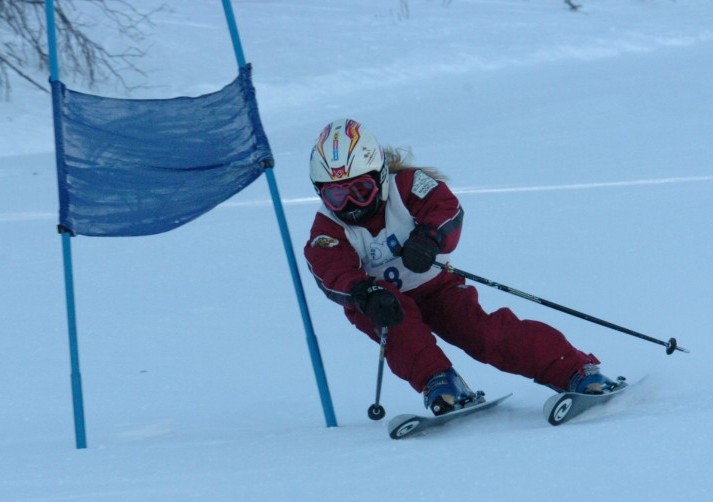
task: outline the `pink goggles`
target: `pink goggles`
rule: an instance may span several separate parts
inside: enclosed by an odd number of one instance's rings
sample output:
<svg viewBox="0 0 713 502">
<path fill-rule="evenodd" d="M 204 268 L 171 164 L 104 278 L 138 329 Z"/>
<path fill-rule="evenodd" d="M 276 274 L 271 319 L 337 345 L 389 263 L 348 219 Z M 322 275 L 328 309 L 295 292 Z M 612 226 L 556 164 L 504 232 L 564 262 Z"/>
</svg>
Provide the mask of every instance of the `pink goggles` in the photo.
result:
<svg viewBox="0 0 713 502">
<path fill-rule="evenodd" d="M 360 207 L 365 207 L 372 203 L 380 190 L 375 180 L 369 176 L 362 176 L 340 183 L 338 182 L 328 183 L 322 186 L 320 190 L 321 197 L 326 206 L 333 211 L 342 211 L 350 201 Z"/>
</svg>

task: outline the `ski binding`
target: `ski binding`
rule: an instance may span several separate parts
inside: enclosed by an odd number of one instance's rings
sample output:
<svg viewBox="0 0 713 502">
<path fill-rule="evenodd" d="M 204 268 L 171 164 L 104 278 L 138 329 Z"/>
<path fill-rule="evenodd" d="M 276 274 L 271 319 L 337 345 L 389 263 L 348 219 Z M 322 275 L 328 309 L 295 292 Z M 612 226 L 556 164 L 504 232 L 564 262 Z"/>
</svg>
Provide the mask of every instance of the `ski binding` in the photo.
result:
<svg viewBox="0 0 713 502">
<path fill-rule="evenodd" d="M 496 406 L 506 399 L 512 396 L 512 392 L 495 400 L 487 401 L 481 395 L 480 399 L 466 405 L 462 408 L 437 416 L 422 416 L 411 414 L 401 414 L 391 419 L 388 424 L 388 428 L 389 436 L 393 439 L 402 439 L 424 431 L 433 427 L 442 425 L 453 420 L 465 417 L 475 413 L 489 409 Z"/>
<path fill-rule="evenodd" d="M 612 390 L 601 394 L 587 394 L 572 392 L 562 392 L 551 397 L 544 403 L 543 412 L 549 423 L 554 426 L 560 425 L 594 407 L 603 405 L 624 391 L 628 386 L 624 377 L 618 377 Z"/>
</svg>

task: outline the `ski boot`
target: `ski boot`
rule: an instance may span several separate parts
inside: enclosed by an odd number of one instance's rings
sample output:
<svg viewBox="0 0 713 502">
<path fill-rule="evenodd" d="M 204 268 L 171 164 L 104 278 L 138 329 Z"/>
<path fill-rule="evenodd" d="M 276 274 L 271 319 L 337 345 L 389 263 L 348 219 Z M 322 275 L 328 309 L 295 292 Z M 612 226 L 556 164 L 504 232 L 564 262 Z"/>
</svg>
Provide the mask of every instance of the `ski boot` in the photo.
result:
<svg viewBox="0 0 713 502">
<path fill-rule="evenodd" d="M 478 400 L 482 394 L 474 393 L 452 367 L 446 371 L 435 374 L 428 381 L 423 391 L 424 401 L 425 407 L 431 410 L 436 416 L 441 415 L 462 407 L 468 403 Z"/>
<path fill-rule="evenodd" d="M 571 377 L 568 391 L 586 394 L 603 394 L 611 391 L 617 387 L 617 383 L 608 378 L 600 373 L 599 367 L 591 363 L 587 363 Z"/>
</svg>

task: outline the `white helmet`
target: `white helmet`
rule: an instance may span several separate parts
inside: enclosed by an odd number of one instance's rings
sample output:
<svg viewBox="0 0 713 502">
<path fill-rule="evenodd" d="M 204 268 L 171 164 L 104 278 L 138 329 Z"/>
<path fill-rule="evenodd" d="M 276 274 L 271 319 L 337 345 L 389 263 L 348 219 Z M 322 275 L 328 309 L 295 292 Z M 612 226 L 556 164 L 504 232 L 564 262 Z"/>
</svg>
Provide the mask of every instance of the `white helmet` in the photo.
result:
<svg viewBox="0 0 713 502">
<path fill-rule="evenodd" d="M 373 135 L 357 121 L 350 119 L 342 119 L 331 122 L 323 129 L 312 150 L 310 160 L 310 177 L 316 191 L 320 194 L 320 184 L 346 180 L 358 177 L 368 173 L 373 173 L 380 186 L 380 198 L 385 201 L 388 197 L 389 179 L 388 169 L 385 164 L 385 159 L 383 149 Z"/>
</svg>

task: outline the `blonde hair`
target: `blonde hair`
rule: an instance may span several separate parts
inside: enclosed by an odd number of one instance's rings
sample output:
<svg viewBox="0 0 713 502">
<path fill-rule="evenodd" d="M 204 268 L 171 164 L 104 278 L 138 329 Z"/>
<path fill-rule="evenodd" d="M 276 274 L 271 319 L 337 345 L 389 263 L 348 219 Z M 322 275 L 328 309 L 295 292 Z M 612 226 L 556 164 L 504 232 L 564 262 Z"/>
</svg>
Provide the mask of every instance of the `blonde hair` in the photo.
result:
<svg viewBox="0 0 713 502">
<path fill-rule="evenodd" d="M 439 181 L 445 182 L 449 179 L 437 169 L 433 167 L 425 167 L 415 166 L 411 163 L 414 157 L 410 148 L 395 148 L 387 145 L 384 149 L 385 163 L 388 167 L 389 173 L 393 174 L 406 169 L 417 169 L 422 171 L 431 177 Z"/>
</svg>

